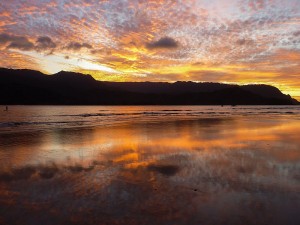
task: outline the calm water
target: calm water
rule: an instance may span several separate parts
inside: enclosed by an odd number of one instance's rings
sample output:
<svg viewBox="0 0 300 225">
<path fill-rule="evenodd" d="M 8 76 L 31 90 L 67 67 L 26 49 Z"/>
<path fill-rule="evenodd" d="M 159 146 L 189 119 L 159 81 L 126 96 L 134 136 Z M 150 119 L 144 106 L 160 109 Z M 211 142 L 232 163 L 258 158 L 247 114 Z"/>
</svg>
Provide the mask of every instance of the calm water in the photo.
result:
<svg viewBox="0 0 300 225">
<path fill-rule="evenodd" d="M 194 106 L 149 106 L 127 107 L 77 106 L 11 106 L 7 112 L 0 110 L 0 224 L 178 224 L 300 224 L 300 106 L 242 106 L 232 107 Z"/>
</svg>

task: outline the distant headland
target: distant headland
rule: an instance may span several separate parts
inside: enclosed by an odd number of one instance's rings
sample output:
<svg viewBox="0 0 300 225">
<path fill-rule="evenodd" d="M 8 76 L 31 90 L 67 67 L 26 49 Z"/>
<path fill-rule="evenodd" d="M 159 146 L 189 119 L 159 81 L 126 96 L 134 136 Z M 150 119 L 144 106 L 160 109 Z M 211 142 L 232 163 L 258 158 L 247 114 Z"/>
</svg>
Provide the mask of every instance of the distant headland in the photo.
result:
<svg viewBox="0 0 300 225">
<path fill-rule="evenodd" d="M 174 83 L 154 82 L 115 82 L 97 81 L 92 76 L 83 74 L 63 71 L 52 75 L 46 75 L 40 72 L 31 70 L 19 70 L 0 68 L 0 104 L 11 105 L 296 105 L 300 103 L 288 95 L 283 94 L 279 89 L 273 86 L 252 84 L 248 85 L 241 85 L 218 83 L 212 83 L 204 82 L 200 83 L 179 81 Z"/>
</svg>

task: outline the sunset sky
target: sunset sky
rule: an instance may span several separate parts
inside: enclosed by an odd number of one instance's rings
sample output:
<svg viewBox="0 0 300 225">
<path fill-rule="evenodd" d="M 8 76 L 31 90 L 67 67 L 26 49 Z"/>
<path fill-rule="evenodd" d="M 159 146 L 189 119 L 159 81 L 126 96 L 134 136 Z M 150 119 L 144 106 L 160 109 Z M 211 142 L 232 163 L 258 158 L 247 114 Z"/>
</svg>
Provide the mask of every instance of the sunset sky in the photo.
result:
<svg viewBox="0 0 300 225">
<path fill-rule="evenodd" d="M 97 80 L 124 81 L 163 81 L 172 82 L 180 80 L 191 81 L 230 82 L 242 84 L 249 83 L 262 83 L 275 85 L 284 92 L 300 100 L 300 0 L 80 0 L 0 0 L 0 67 L 11 68 L 27 68 L 41 71 L 47 74 L 52 74 L 62 70 L 80 72 L 93 75 Z"/>
</svg>

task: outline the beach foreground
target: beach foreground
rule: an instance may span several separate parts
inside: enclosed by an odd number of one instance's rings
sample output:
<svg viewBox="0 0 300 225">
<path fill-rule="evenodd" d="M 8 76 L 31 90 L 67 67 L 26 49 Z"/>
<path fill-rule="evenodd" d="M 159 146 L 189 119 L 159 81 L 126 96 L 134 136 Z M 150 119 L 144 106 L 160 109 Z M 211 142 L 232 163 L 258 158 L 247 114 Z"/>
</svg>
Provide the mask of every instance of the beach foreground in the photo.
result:
<svg viewBox="0 0 300 225">
<path fill-rule="evenodd" d="M 12 106 L 8 112 L 0 112 L 0 224 L 185 224 L 300 224 L 300 118 L 300 107 L 261 106 L 243 107 L 182 106 L 112 107 Z"/>
</svg>

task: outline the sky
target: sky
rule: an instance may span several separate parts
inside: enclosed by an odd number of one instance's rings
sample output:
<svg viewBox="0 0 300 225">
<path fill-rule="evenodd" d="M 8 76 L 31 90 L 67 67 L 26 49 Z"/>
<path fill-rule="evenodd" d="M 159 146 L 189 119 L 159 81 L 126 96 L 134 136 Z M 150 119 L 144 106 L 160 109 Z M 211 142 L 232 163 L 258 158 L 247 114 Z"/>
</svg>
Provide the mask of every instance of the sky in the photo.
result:
<svg viewBox="0 0 300 225">
<path fill-rule="evenodd" d="M 91 74 L 96 80 L 121 81 L 150 81 L 173 82 L 177 81 L 220 82 L 243 84 L 260 83 L 274 85 L 284 92 L 300 100 L 300 0 L 0 0 L 0 67 L 20 69 L 24 68 L 38 70 L 47 74 L 53 74 L 63 70 Z"/>
</svg>

